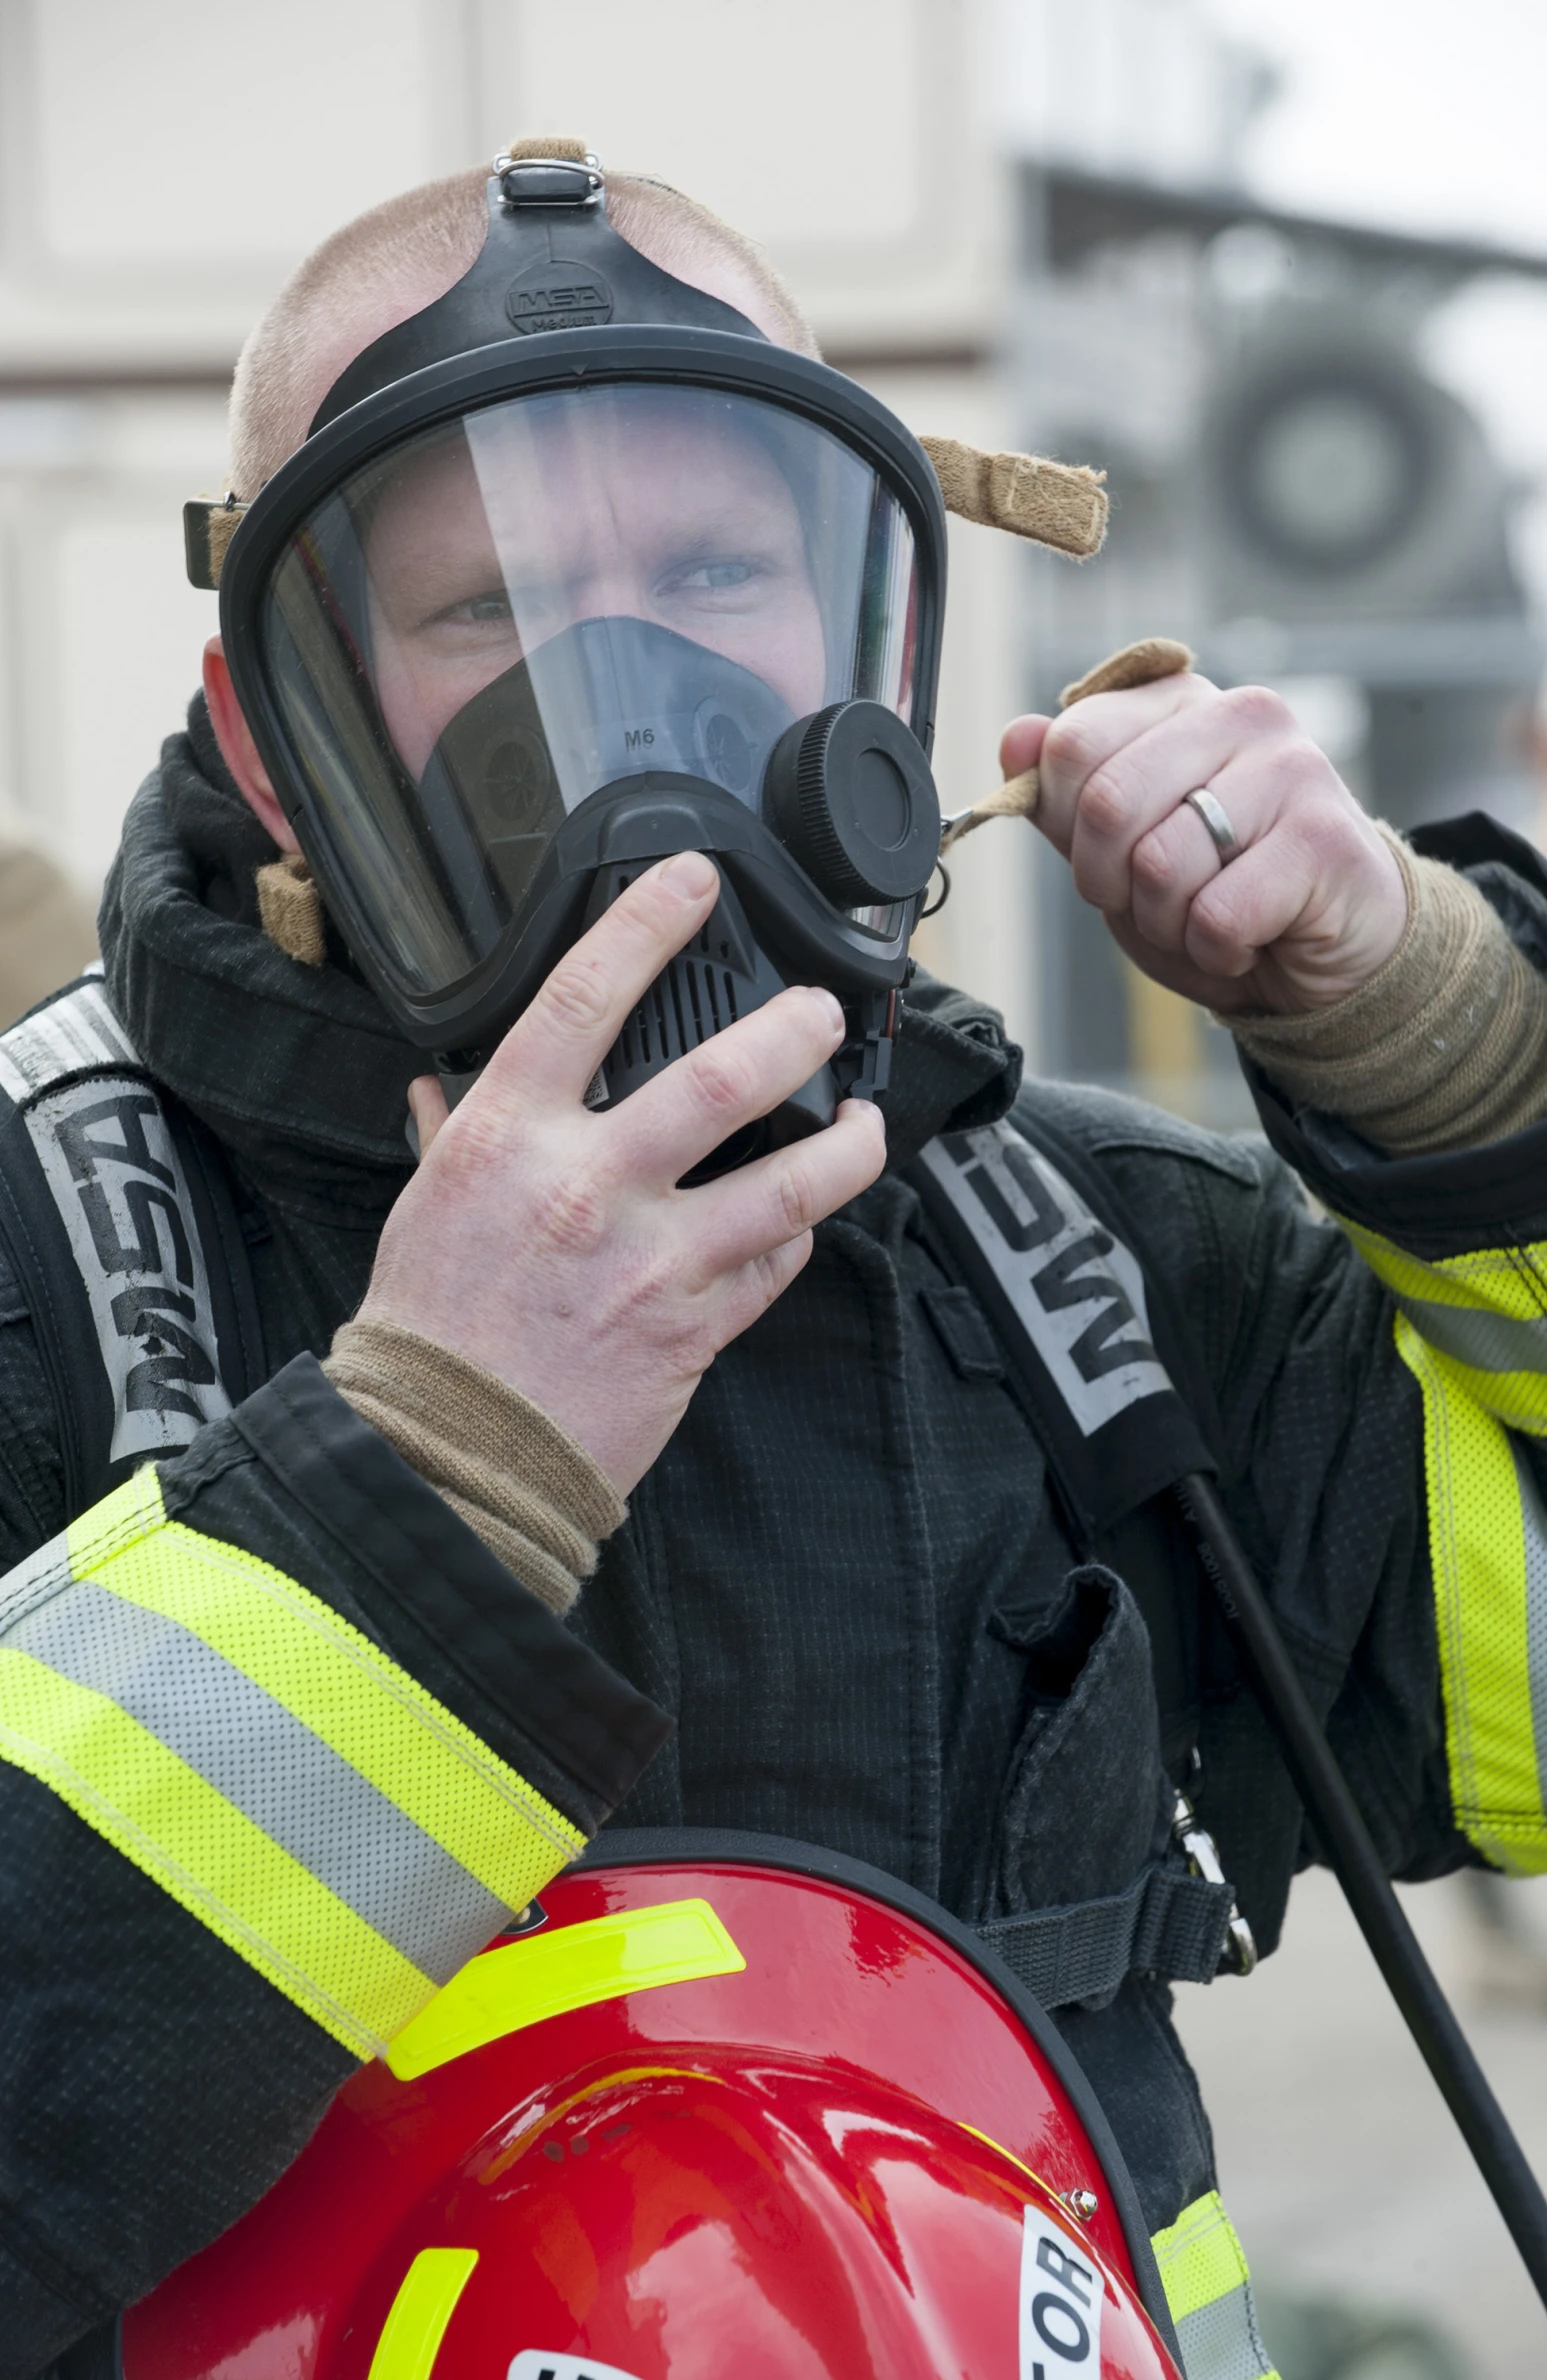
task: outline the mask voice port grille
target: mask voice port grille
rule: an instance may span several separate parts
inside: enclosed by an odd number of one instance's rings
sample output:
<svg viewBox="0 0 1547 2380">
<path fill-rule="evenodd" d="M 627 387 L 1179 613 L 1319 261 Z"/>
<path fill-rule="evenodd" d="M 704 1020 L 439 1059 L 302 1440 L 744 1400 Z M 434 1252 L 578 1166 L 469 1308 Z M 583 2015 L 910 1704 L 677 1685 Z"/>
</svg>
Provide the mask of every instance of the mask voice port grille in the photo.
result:
<svg viewBox="0 0 1547 2380">
<path fill-rule="evenodd" d="M 785 989 L 785 980 L 753 936 L 735 890 L 722 872 L 720 896 L 706 925 L 654 980 L 623 1025 L 604 1062 L 597 1105 L 609 1108 Z M 830 1123 L 839 1096 L 832 1068 L 827 1066 L 769 1116 L 742 1130 L 684 1178 L 690 1182 L 707 1178 Z M 585 920 L 591 923 L 643 870 L 638 862 L 605 867 L 597 873 Z"/>
<path fill-rule="evenodd" d="M 609 1090 L 615 1066 L 622 1072 L 647 1075 L 691 1050 L 738 1019 L 742 1012 L 735 973 L 715 957 L 707 927 L 692 946 L 669 963 L 624 1025 L 608 1062 Z"/>
</svg>

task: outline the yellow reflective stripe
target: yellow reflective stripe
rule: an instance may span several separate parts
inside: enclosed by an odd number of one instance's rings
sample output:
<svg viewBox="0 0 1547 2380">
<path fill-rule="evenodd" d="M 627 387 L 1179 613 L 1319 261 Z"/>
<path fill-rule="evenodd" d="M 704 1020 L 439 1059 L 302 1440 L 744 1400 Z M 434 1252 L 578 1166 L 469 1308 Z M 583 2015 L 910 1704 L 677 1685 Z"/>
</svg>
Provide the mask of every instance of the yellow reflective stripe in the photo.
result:
<svg viewBox="0 0 1547 2380">
<path fill-rule="evenodd" d="M 375 2056 L 493 1934 L 506 1910 L 521 1906 L 584 1846 L 581 1832 L 365 1636 L 304 1587 L 253 1557 L 167 1519 L 156 1472 L 147 1469 L 0 1581 L 0 1755 L 50 1785 L 78 1814 L 357 2056 Z"/>
<path fill-rule="evenodd" d="M 1237 2235 L 1216 2191 L 1191 2202 L 1173 2225 L 1153 2235 L 1152 2242 L 1161 2279 L 1183 2353 L 1188 2380 L 1278 2380 L 1258 2332 L 1248 2266 Z"/>
<path fill-rule="evenodd" d="M 369 2369 L 369 2380 L 429 2380 L 444 2335 L 461 2294 L 478 2262 L 477 2250 L 432 2247 L 417 2253 L 401 2285 L 382 2331 Z"/>
<path fill-rule="evenodd" d="M 1547 1243 L 1493 1250 L 1474 1250 L 1432 1261 L 1417 1258 L 1383 1236 L 1342 1216 L 1334 1218 L 1382 1280 L 1399 1294 L 1464 1307 L 1485 1308 L 1519 1321 L 1541 1321 L 1547 1314 Z"/>
<path fill-rule="evenodd" d="M 1505 1431 L 1472 1395 L 1462 1369 L 1427 1346 L 1403 1315 L 1396 1320 L 1397 1349 L 1419 1384 L 1423 1397 L 1429 1535 L 1446 1718 L 1450 1785 L 1457 1825 L 1491 1860 L 1517 1874 L 1547 1870 L 1547 1812 L 1543 1806 L 1540 1702 L 1547 1698 L 1547 1557 L 1532 1484 L 1520 1470 Z"/>
<path fill-rule="evenodd" d="M 1471 1396 L 1509 1428 L 1547 1436 L 1547 1244 L 1474 1251 L 1432 1262 L 1421 1260 L 1369 1229 L 1337 1216 L 1340 1225 L 1377 1277 L 1392 1291 L 1413 1327 L 1444 1359 Z"/>
<path fill-rule="evenodd" d="M 1472 1400 L 1505 1427 L 1536 1437 L 1547 1437 L 1547 1380 L 1531 1374 L 1498 1374 L 1482 1372 L 1446 1357 L 1447 1366 Z"/>
<path fill-rule="evenodd" d="M 522 1906 L 548 1877 L 585 1847 L 585 1837 L 519 1775 L 501 1764 L 476 1735 L 330 1606 L 297 1582 L 249 1554 L 165 1519 L 157 1474 L 149 1466 L 68 1532 L 72 1572 L 185 1626 L 265 1690 L 443 1846 L 509 1908 Z M 533 1851 L 547 1872 L 534 1875 Z"/>
<path fill-rule="evenodd" d="M 0 1647 L 0 1754 L 41 1781 L 174 1899 L 359 2056 L 375 2056 L 434 1989 L 427 1978 L 155 1737 L 105 1697 L 65 1679 L 21 1653 Z"/>
<path fill-rule="evenodd" d="M 392 2042 L 387 2061 L 399 2079 L 412 2079 L 499 2038 L 550 2017 L 621 1996 L 673 1983 L 744 1971 L 746 1961 L 708 1901 L 691 1899 L 617 1912 L 508 1943 L 471 1960 Z"/>
<path fill-rule="evenodd" d="M 1188 2205 L 1173 2225 L 1154 2235 L 1152 2240 L 1172 2319 L 1179 2321 L 1249 2280 L 1249 2270 L 1238 2238 L 1217 2193 L 1210 2193 Z"/>
</svg>

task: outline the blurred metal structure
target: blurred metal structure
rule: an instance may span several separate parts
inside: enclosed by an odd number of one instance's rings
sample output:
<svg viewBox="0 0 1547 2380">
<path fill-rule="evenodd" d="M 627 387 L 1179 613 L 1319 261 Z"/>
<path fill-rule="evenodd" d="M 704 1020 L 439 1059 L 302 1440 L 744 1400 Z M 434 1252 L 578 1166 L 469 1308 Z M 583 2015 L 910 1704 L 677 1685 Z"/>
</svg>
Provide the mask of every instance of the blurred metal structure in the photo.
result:
<svg viewBox="0 0 1547 2380">
<path fill-rule="evenodd" d="M 1547 258 L 1469 244 L 1413 238 L 1264 209 L 1243 191 L 1152 186 L 1063 165 L 1029 165 L 1023 174 L 1020 381 L 1030 434 L 1051 453 L 1097 457 L 1109 467 L 1114 526 L 1101 564 L 1072 582 L 1034 564 L 1042 589 L 1025 661 L 1033 700 L 1043 708 L 1095 652 L 1152 632 L 1185 637 L 1216 681 L 1278 686 L 1372 807 L 1401 825 L 1475 806 L 1529 829 L 1538 798 L 1530 735 L 1545 647 L 1509 553 L 1510 484 L 1474 416 L 1423 369 L 1419 340 L 1430 315 L 1465 283 L 1485 274 L 1547 275 Z M 1131 976 L 1099 927 L 1049 872 L 1040 906 L 1046 1059 L 1054 1071 L 1133 1082 L 1213 1121 L 1241 1113 L 1228 1047 L 1213 1048 L 1194 1013 Z"/>
</svg>

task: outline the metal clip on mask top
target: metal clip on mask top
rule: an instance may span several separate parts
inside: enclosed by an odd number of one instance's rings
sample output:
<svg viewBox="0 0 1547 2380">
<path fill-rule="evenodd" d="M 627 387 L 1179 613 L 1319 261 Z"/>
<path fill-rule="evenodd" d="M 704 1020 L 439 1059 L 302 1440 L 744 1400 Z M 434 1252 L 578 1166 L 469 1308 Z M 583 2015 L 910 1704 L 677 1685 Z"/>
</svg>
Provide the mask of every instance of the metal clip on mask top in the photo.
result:
<svg viewBox="0 0 1547 2380">
<path fill-rule="evenodd" d="M 944 512 L 932 464 L 896 417 L 832 369 L 770 343 L 744 315 L 663 271 L 612 230 L 596 161 L 561 155 L 496 160 L 485 245 L 463 280 L 356 357 L 326 397 L 307 438 L 231 533 L 221 576 L 222 625 L 238 698 L 333 914 L 361 966 L 410 1039 L 462 1074 L 479 1065 L 567 947 L 643 867 L 681 848 L 704 849 L 720 867 L 722 896 L 705 930 L 652 987 L 607 1058 L 595 1096 L 614 1101 L 791 982 L 822 982 L 844 1001 L 850 1036 L 834 1062 L 721 1161 L 732 1162 L 827 1122 L 840 1097 L 885 1089 L 909 938 L 937 855 L 941 820 L 928 762 L 944 595 Z"/>
</svg>

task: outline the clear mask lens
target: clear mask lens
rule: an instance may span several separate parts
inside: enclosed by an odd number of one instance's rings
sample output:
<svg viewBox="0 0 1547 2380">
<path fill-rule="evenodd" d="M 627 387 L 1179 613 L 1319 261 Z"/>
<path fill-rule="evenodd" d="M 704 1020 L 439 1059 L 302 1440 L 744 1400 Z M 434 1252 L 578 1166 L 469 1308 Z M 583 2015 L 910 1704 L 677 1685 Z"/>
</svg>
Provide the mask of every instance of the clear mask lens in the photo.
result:
<svg viewBox="0 0 1547 2380">
<path fill-rule="evenodd" d="M 449 991 L 500 949 L 562 820 L 597 790 L 655 770 L 702 779 L 758 808 L 767 756 L 785 727 L 831 703 L 864 696 L 909 719 L 913 702 L 918 593 L 914 541 L 901 505 L 872 469 L 833 434 L 779 406 L 744 396 L 663 384 L 583 388 L 505 400 L 413 437 L 359 471 L 304 520 L 274 568 L 261 614 L 266 666 L 281 717 L 339 877 L 351 886 L 383 969 L 414 996 Z"/>
</svg>

